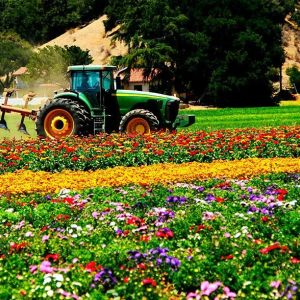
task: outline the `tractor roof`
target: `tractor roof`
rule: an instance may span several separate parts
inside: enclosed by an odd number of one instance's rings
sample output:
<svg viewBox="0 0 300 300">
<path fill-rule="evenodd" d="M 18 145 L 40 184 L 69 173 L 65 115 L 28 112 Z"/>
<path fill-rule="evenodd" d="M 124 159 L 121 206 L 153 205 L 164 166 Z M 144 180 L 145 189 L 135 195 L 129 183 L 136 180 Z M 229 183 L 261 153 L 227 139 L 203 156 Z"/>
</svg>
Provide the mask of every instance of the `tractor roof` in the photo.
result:
<svg viewBox="0 0 300 300">
<path fill-rule="evenodd" d="M 71 71 L 98 71 L 115 70 L 116 68 L 116 66 L 106 65 L 76 65 L 72 66 L 69 66 L 68 68 L 68 72 Z"/>
</svg>

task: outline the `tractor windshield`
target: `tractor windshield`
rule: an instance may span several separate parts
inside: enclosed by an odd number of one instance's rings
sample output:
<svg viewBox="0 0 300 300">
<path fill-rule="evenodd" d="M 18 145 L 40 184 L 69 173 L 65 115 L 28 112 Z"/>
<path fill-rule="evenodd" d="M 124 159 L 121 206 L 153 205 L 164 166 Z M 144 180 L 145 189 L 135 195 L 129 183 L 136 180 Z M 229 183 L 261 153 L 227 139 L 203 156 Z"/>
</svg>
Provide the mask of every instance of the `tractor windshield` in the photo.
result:
<svg viewBox="0 0 300 300">
<path fill-rule="evenodd" d="M 99 90 L 100 74 L 100 72 L 94 71 L 76 71 L 78 72 L 73 72 L 71 78 L 72 78 L 71 83 L 71 89 L 74 90 L 82 91 L 91 90 Z"/>
</svg>

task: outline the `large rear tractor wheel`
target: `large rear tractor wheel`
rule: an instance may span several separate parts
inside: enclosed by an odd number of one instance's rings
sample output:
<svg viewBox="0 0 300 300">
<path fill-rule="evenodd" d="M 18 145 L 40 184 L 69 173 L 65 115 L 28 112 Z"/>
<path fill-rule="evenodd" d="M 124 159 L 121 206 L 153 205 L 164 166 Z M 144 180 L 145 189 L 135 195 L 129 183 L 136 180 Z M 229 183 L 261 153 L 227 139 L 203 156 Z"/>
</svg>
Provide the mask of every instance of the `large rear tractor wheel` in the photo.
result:
<svg viewBox="0 0 300 300">
<path fill-rule="evenodd" d="M 44 137 L 48 137 L 53 139 L 57 139 L 64 138 L 74 135 L 86 135 L 91 133 L 91 125 L 92 123 L 90 115 L 88 111 L 84 106 L 73 100 L 63 98 L 47 102 L 38 113 L 36 121 L 36 129 L 38 136 Z"/>
<path fill-rule="evenodd" d="M 125 132 L 129 134 L 148 134 L 152 131 L 154 131 L 158 130 L 159 126 L 159 122 L 156 116 L 151 112 L 147 110 L 143 109 L 136 109 L 127 113 L 121 120 L 120 124 L 119 129 L 121 132 Z"/>
</svg>

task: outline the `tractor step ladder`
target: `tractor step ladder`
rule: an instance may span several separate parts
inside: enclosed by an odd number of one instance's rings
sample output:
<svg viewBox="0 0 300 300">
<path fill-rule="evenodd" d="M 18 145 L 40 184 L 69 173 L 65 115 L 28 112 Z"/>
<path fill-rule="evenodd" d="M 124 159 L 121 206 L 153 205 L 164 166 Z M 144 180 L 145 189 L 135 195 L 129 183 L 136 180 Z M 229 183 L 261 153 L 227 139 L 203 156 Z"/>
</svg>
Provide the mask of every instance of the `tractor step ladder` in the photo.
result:
<svg viewBox="0 0 300 300">
<path fill-rule="evenodd" d="M 94 135 L 96 135 L 96 134 L 105 132 L 105 116 L 104 114 L 102 115 L 94 118 Z"/>
</svg>

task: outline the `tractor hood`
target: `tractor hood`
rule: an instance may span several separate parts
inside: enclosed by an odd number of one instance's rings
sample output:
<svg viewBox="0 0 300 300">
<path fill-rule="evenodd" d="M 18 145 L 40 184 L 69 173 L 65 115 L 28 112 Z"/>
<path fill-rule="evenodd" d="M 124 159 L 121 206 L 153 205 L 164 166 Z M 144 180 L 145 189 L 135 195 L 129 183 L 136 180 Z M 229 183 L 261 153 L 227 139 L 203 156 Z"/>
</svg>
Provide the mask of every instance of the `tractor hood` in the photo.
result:
<svg viewBox="0 0 300 300">
<path fill-rule="evenodd" d="M 168 95 L 166 95 L 158 93 L 147 92 L 131 90 L 116 90 L 116 96 L 119 97 L 134 97 L 144 99 L 148 99 L 148 100 L 152 99 L 163 100 L 175 100 L 180 101 L 180 99 L 176 97 Z"/>
</svg>

